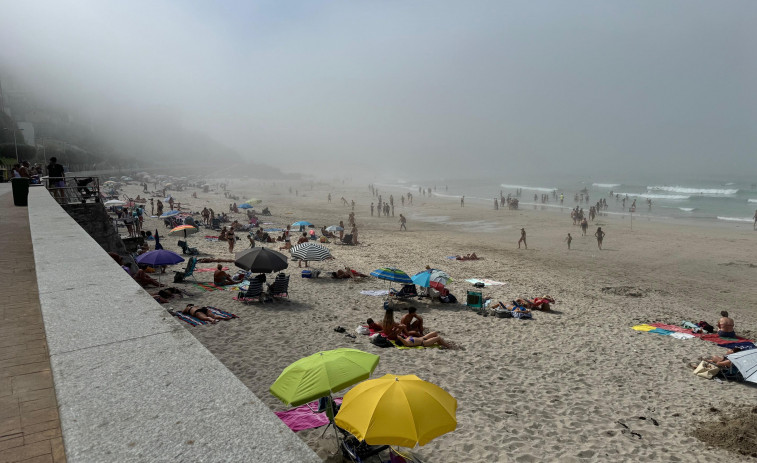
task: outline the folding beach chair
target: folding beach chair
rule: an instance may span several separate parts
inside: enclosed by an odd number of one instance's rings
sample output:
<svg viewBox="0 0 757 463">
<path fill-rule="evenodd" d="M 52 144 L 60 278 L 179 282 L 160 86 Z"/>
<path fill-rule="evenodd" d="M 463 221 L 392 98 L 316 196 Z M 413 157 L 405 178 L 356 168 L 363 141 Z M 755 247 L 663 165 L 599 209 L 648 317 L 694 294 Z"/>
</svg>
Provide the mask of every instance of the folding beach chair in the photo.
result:
<svg viewBox="0 0 757 463">
<path fill-rule="evenodd" d="M 263 295 L 263 283 L 256 279 L 252 279 L 249 286 L 248 290 L 239 292 L 237 296 L 237 301 L 245 302 L 262 301 Z"/>
<path fill-rule="evenodd" d="M 289 275 L 285 275 L 284 273 L 279 273 L 274 280 L 272 284 L 268 285 L 268 293 L 272 298 L 277 299 L 289 298 L 288 290 L 289 280 L 290 279 Z"/>
<path fill-rule="evenodd" d="M 191 277 L 196 283 L 197 281 L 193 274 L 197 264 L 197 257 L 194 256 L 188 259 L 185 269 L 181 271 L 174 271 L 174 283 L 180 283 L 184 282 L 187 278 Z"/>
<path fill-rule="evenodd" d="M 179 240 L 177 244 L 182 250 L 182 254 L 189 255 L 198 255 L 199 253 L 198 249 L 197 248 L 189 247 L 186 241 L 180 240 Z"/>
</svg>

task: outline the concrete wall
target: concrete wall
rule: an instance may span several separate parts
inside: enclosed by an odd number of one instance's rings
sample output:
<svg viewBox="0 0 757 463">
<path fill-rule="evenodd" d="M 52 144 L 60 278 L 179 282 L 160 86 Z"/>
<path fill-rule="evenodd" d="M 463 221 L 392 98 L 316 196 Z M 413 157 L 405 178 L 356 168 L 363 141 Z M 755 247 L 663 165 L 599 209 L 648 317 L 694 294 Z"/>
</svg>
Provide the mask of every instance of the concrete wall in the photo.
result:
<svg viewBox="0 0 757 463">
<path fill-rule="evenodd" d="M 40 297 L 68 462 L 143 461 L 219 461 L 316 462 L 320 459 L 298 438 L 243 384 L 122 270 L 103 250 L 51 197 L 44 188 L 30 190 L 28 207 Z"/>
</svg>

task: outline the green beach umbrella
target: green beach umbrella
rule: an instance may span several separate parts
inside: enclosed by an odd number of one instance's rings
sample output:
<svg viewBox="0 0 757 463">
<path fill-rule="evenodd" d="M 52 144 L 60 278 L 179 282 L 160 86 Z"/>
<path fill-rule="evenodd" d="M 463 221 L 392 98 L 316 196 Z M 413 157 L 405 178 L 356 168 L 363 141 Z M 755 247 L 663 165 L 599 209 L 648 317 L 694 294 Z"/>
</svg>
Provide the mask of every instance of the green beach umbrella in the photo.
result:
<svg viewBox="0 0 757 463">
<path fill-rule="evenodd" d="M 368 378 L 375 369 L 379 361 L 379 356 L 355 349 L 345 348 L 334 349 L 334 350 L 318 352 L 295 362 L 284 369 L 277 379 L 269 389 L 272 394 L 288 405 L 297 406 L 304 404 L 348 387 Z"/>
</svg>

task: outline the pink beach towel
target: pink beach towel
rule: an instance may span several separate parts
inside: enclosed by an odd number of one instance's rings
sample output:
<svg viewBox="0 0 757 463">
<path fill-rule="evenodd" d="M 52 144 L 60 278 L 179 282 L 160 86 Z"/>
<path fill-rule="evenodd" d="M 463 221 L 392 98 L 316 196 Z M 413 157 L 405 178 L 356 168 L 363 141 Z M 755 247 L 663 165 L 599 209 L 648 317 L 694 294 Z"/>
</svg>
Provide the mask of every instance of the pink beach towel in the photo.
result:
<svg viewBox="0 0 757 463">
<path fill-rule="evenodd" d="M 316 410 L 318 406 L 318 401 L 314 401 L 308 404 L 302 405 L 293 409 L 275 413 L 292 431 L 296 432 L 302 430 L 311 429 L 326 425 L 329 421 L 325 413 L 315 413 L 311 410 Z M 341 404 L 342 398 L 334 398 L 335 403 Z"/>
</svg>

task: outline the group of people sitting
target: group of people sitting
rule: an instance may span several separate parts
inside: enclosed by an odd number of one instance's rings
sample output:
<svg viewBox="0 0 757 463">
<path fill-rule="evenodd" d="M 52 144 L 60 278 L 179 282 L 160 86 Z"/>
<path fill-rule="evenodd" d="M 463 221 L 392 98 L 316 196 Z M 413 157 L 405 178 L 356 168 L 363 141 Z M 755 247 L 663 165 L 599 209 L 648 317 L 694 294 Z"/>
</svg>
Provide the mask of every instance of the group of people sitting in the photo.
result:
<svg viewBox="0 0 757 463">
<path fill-rule="evenodd" d="M 373 332 L 376 332 L 387 339 L 408 347 L 413 347 L 420 346 L 427 347 L 438 345 L 449 349 L 452 346 L 447 342 L 435 331 L 424 334 L 423 318 L 417 314 L 417 309 L 414 307 L 410 307 L 407 314 L 402 317 L 399 323 L 395 322 L 393 309 L 386 307 L 384 317 L 381 324 L 375 323 L 371 317 L 367 321 L 367 328 Z"/>
<path fill-rule="evenodd" d="M 551 304 L 555 303 L 555 299 L 548 295 L 547 295 L 531 299 L 523 298 L 517 298 L 509 303 L 498 302 L 491 307 L 494 309 L 503 309 L 511 312 L 514 318 L 530 318 L 531 316 L 532 310 L 538 310 L 547 311 L 551 310 Z"/>
</svg>

